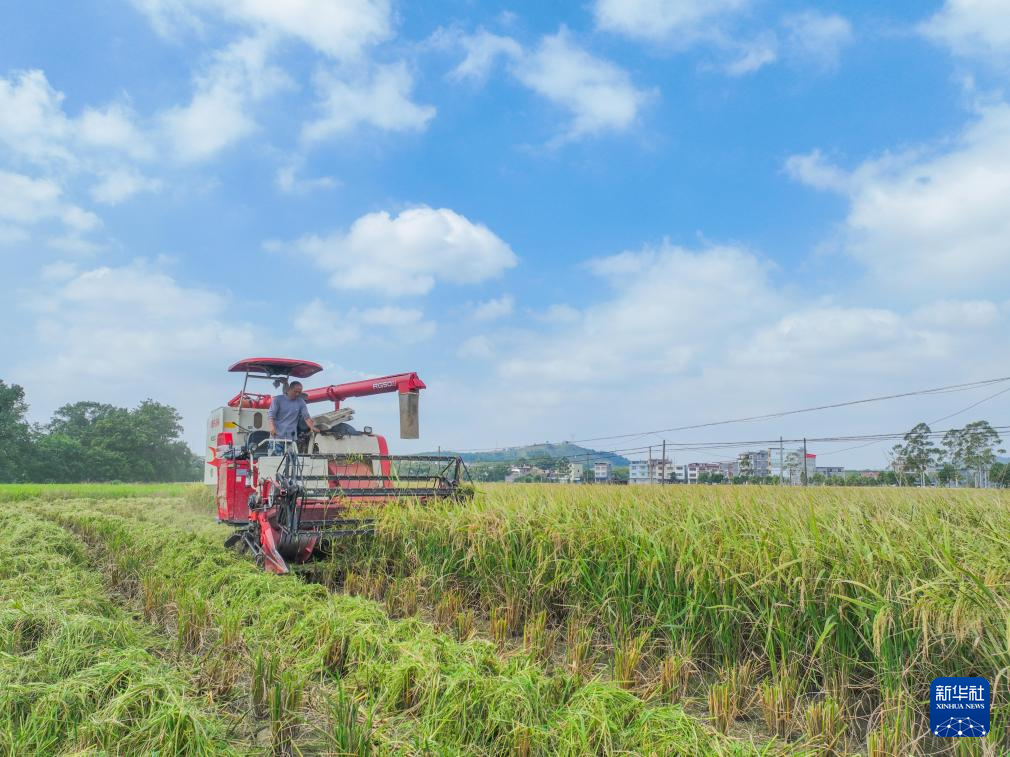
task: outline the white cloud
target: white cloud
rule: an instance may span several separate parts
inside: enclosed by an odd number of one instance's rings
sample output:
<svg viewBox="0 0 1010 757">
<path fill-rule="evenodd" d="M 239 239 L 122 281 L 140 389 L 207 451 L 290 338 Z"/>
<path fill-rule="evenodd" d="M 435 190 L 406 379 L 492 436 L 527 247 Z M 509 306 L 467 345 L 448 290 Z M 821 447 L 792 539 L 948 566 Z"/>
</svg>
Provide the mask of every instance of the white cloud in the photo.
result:
<svg viewBox="0 0 1010 757">
<path fill-rule="evenodd" d="M 93 230 L 102 224 L 99 218 L 92 213 L 63 200 L 61 187 L 53 181 L 45 179 L 36 179 L 20 174 L 0 170 L 0 219 L 19 226 L 30 226 L 49 221 L 56 221 L 72 232 L 81 233 Z"/>
<path fill-rule="evenodd" d="M 518 42 L 510 37 L 493 34 L 482 29 L 471 35 L 462 37 L 460 41 L 465 53 L 464 59 L 451 73 L 449 77 L 458 80 L 484 80 L 499 58 L 519 59 L 524 52 Z"/>
<path fill-rule="evenodd" d="M 21 71 L 11 80 L 0 78 L 0 139 L 9 150 L 34 162 L 71 161 L 73 156 L 66 143 L 72 132 L 72 126 L 62 110 L 63 94 L 52 88 L 43 72 L 39 70 Z"/>
<path fill-rule="evenodd" d="M 161 181 L 146 177 L 133 168 L 123 168 L 110 170 L 102 174 L 100 181 L 91 187 L 90 192 L 92 198 L 97 202 L 109 205 L 115 205 L 120 203 L 140 192 L 153 192 L 159 190 L 161 186 Z"/>
<path fill-rule="evenodd" d="M 338 186 L 338 182 L 330 176 L 322 176 L 310 178 L 299 177 L 299 165 L 289 164 L 279 168 L 276 175 L 276 185 L 280 191 L 290 194 L 303 194 L 311 191 L 332 189 Z"/>
<path fill-rule="evenodd" d="M 614 383 L 645 375 L 656 379 L 690 372 L 706 353 L 724 348 L 726 342 L 736 339 L 735 332 L 773 312 L 779 297 L 769 283 L 766 266 L 750 252 L 732 247 L 715 247 L 697 252 L 664 244 L 659 248 L 621 254 L 591 261 L 589 270 L 608 281 L 614 289 L 614 297 L 582 311 L 581 316 L 552 337 L 541 333 L 524 347 L 501 361 L 499 368 L 504 378 L 549 381 L 562 380 L 578 365 L 579 382 Z M 711 341 L 712 334 L 719 334 L 720 340 Z"/>
<path fill-rule="evenodd" d="M 457 350 L 457 356 L 464 359 L 487 360 L 494 356 L 494 350 L 491 341 L 487 336 L 481 335 L 477 335 L 466 339 L 462 342 Z"/>
<path fill-rule="evenodd" d="M 414 80 L 404 63 L 377 66 L 369 75 L 349 79 L 336 76 L 328 72 L 320 72 L 316 77 L 316 87 L 320 95 L 321 117 L 305 125 L 302 135 L 306 141 L 315 142 L 348 132 L 362 124 L 388 131 L 422 131 L 435 114 L 434 106 L 416 104 L 410 99 Z"/>
<path fill-rule="evenodd" d="M 76 273 L 71 269 L 59 271 L 57 279 L 47 275 L 48 284 L 27 305 L 37 316 L 35 331 L 36 355 L 26 357 L 26 362 L 46 355 L 47 380 L 70 381 L 104 379 L 120 382 L 151 377 L 153 370 L 178 369 L 205 360 L 221 361 L 221 356 L 254 348 L 253 333 L 246 327 L 233 324 L 226 294 L 180 285 L 170 275 L 140 259 L 123 267 L 101 267 Z"/>
<path fill-rule="evenodd" d="M 571 120 L 565 131 L 554 143 L 610 132 L 626 131 L 633 125 L 645 104 L 655 96 L 655 92 L 636 88 L 627 71 L 613 63 L 593 55 L 577 44 L 564 26 L 556 34 L 544 36 L 535 48 L 525 49 L 513 38 L 494 34 L 482 29 L 471 35 L 461 35 L 451 32 L 442 32 L 438 40 L 457 44 L 464 52 L 464 59 L 449 75 L 449 79 L 483 81 L 498 60 L 506 59 L 508 72 L 522 85 L 569 113 Z"/>
<path fill-rule="evenodd" d="M 787 31 L 789 49 L 793 55 L 806 62 L 810 62 L 825 70 L 835 69 L 838 65 L 842 50 L 853 42 L 854 36 L 850 22 L 845 18 L 836 14 L 826 14 L 811 10 L 785 16 L 783 23 Z"/>
<path fill-rule="evenodd" d="M 158 32 L 169 37 L 179 36 L 188 31 L 199 30 L 204 26 L 203 17 L 209 15 L 217 16 L 255 31 L 290 36 L 333 58 L 350 59 L 359 56 L 365 48 L 387 38 L 391 33 L 391 12 L 388 0 L 286 0 L 282 3 L 275 0 L 133 0 L 135 6 L 147 14 Z"/>
<path fill-rule="evenodd" d="M 369 308 L 352 307 L 345 310 L 337 310 L 330 307 L 317 297 L 301 307 L 296 315 L 294 323 L 296 330 L 310 343 L 320 347 L 330 347 L 347 345 L 364 338 L 374 340 L 379 333 L 397 340 L 414 342 L 429 338 L 436 332 L 436 323 L 425 320 L 423 311 L 416 308 L 403 308 L 392 306 Z"/>
<path fill-rule="evenodd" d="M 598 28 L 632 38 L 656 42 L 664 41 L 679 47 L 686 46 L 700 37 L 711 36 L 719 32 L 721 22 L 727 17 L 752 5 L 752 0 L 595 0 L 594 13 Z"/>
<path fill-rule="evenodd" d="M 136 159 L 146 159 L 152 157 L 153 151 L 149 139 L 140 130 L 137 125 L 137 116 L 128 108 L 120 104 L 113 104 L 101 109 L 88 108 L 83 112 L 78 121 L 79 134 L 82 142 L 91 146 L 116 150 Z"/>
<path fill-rule="evenodd" d="M 172 146 L 174 154 L 185 161 L 205 160 L 252 133 L 257 126 L 251 112 L 253 104 L 291 85 L 290 80 L 283 71 L 269 62 L 272 44 L 267 37 L 250 37 L 236 42 L 216 53 L 210 65 L 196 77 L 195 91 L 188 105 L 171 108 L 161 114 L 160 120 L 165 137 Z"/>
<path fill-rule="evenodd" d="M 796 365 L 801 361 L 815 361 L 822 370 L 828 362 L 837 363 L 844 369 L 856 356 L 863 361 L 874 360 L 892 363 L 902 360 L 920 360 L 928 357 L 941 359 L 949 354 L 953 345 L 948 338 L 917 326 L 914 321 L 886 308 L 837 307 L 809 307 L 787 314 L 769 326 L 758 328 L 736 359 L 742 363 L 767 367 L 777 365 Z"/>
<path fill-rule="evenodd" d="M 923 149 L 868 161 L 850 173 L 826 164 L 818 154 L 791 158 L 786 167 L 794 176 L 815 187 L 844 193 L 850 204 L 843 231 L 843 244 L 848 253 L 865 266 L 872 280 L 892 291 L 975 294 L 1010 284 L 1010 219 L 1005 198 L 1010 197 L 1010 105 L 1003 104 L 982 109 L 976 120 L 954 140 L 941 148 Z"/>
<path fill-rule="evenodd" d="M 485 321 L 496 320 L 512 314 L 514 307 L 514 300 L 512 296 L 507 294 L 497 298 L 491 299 L 477 304 L 473 310 L 473 318 L 479 321 Z"/>
<path fill-rule="evenodd" d="M 724 65 L 725 72 L 732 76 L 740 76 L 752 73 L 776 61 L 778 57 L 778 42 L 774 35 L 770 33 L 760 35 L 753 41 L 741 45 L 737 57 Z"/>
<path fill-rule="evenodd" d="M 828 162 L 819 150 L 815 150 L 807 154 L 790 156 L 785 163 L 785 171 L 794 179 L 817 189 L 841 192 L 847 192 L 852 185 L 852 181 L 849 174 Z"/>
<path fill-rule="evenodd" d="M 641 109 L 653 94 L 636 88 L 627 72 L 614 64 L 593 56 L 573 42 L 568 31 L 562 28 L 557 34 L 543 38 L 538 48 L 515 62 L 513 72 L 517 79 L 532 90 L 570 113 L 572 120 L 564 138 L 572 139 L 609 131 L 625 131 L 633 125 Z"/>
<path fill-rule="evenodd" d="M 920 27 L 925 34 L 936 41 L 947 46 L 953 53 L 967 57 L 987 59 L 997 63 L 1010 61 L 1010 11 L 1005 0 L 946 0 L 943 8 Z"/>
<path fill-rule="evenodd" d="M 403 211 L 395 217 L 386 212 L 369 213 L 357 219 L 346 232 L 337 232 L 326 237 L 306 236 L 289 245 L 269 242 L 268 249 L 291 249 L 307 256 L 322 270 L 328 272 L 330 285 L 337 290 L 375 291 L 390 296 L 426 294 L 440 281 L 457 284 L 475 283 L 489 279 L 516 265 L 517 259 L 511 248 L 484 225 L 473 222 L 451 210 L 419 207 Z"/>
</svg>

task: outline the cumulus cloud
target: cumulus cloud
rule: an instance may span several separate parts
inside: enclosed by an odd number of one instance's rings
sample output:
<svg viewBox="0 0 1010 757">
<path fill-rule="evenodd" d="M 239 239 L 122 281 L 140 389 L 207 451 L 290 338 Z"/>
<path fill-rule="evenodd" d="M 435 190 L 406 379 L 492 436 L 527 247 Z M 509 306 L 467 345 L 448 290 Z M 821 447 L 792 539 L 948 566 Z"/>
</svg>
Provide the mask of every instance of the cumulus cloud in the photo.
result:
<svg viewBox="0 0 1010 757">
<path fill-rule="evenodd" d="M 539 337 L 524 349 L 500 361 L 500 373 L 510 379 L 560 380 L 578 366 L 579 381 L 617 383 L 638 375 L 657 377 L 677 375 L 693 370 L 701 356 L 715 347 L 705 334 L 717 333 L 733 340 L 734 330 L 768 316 L 779 297 L 770 284 L 766 265 L 753 254 L 735 247 L 714 247 L 697 252 L 665 244 L 658 247 L 592 260 L 588 269 L 611 284 L 615 294 L 602 303 L 585 309 L 555 338 Z"/>
<path fill-rule="evenodd" d="M 765 33 L 751 41 L 740 45 L 736 56 L 723 66 L 724 71 L 732 76 L 741 76 L 753 73 L 774 62 L 778 59 L 778 41 L 773 33 Z"/>
<path fill-rule="evenodd" d="M 653 93 L 636 88 L 626 71 L 613 63 L 594 56 L 576 44 L 563 27 L 557 34 L 544 37 L 537 48 L 515 61 L 512 70 L 514 76 L 523 84 L 549 101 L 569 112 L 572 121 L 562 139 L 571 139 L 613 131 L 624 131 L 633 125 L 640 111 Z"/>
<path fill-rule="evenodd" d="M 252 133 L 257 126 L 249 110 L 253 104 L 292 84 L 283 71 L 269 62 L 272 43 L 267 37 L 250 37 L 233 43 L 215 54 L 209 66 L 196 77 L 194 94 L 188 104 L 171 108 L 160 115 L 162 129 L 175 154 L 185 161 L 205 160 Z"/>
<path fill-rule="evenodd" d="M 426 105 L 418 105 L 411 100 L 413 79 L 405 63 L 376 66 L 370 74 L 351 78 L 337 76 L 330 72 L 320 72 L 316 77 L 316 87 L 320 97 L 321 117 L 304 125 L 302 136 L 307 142 L 315 142 L 350 131 L 363 124 L 387 131 L 422 131 L 435 114 L 435 107 Z"/>
<path fill-rule="evenodd" d="M 957 55 L 987 60 L 998 63 L 1010 63 L 1010 28 L 1007 4 L 1002 0 L 946 0 L 942 8 L 933 16 L 920 26 L 921 31 L 934 40 L 946 46 Z"/>
<path fill-rule="evenodd" d="M 719 24 L 727 17 L 752 5 L 752 0 L 596 0 L 594 7 L 595 20 L 598 28 L 635 39 L 670 42 L 678 46 L 686 46 L 700 37 L 713 36 L 719 29 Z"/>
<path fill-rule="evenodd" d="M 805 62 L 810 62 L 825 70 L 833 69 L 838 66 L 843 49 L 852 43 L 854 36 L 851 24 L 846 18 L 836 14 L 826 14 L 811 10 L 788 15 L 782 20 L 787 33 L 787 44 L 792 54 Z"/>
<path fill-rule="evenodd" d="M 307 178 L 299 175 L 299 166 L 295 164 L 288 164 L 278 169 L 276 176 L 276 185 L 280 191 L 290 194 L 301 194 L 316 190 L 334 189 L 339 183 L 332 177 L 328 176 L 322 176 Z"/>
<path fill-rule="evenodd" d="M 523 50 L 519 43 L 511 37 L 494 34 L 482 29 L 471 35 L 462 36 L 459 41 L 465 53 L 463 61 L 451 72 L 450 77 L 457 80 L 484 80 L 500 58 L 517 59 L 523 55 Z"/>
<path fill-rule="evenodd" d="M 25 305 L 37 315 L 35 337 L 41 351 L 47 355 L 47 372 L 66 381 L 73 379 L 108 379 L 118 382 L 150 376 L 152 371 L 210 360 L 221 360 L 220 355 L 251 349 L 255 343 L 250 329 L 235 324 L 228 310 L 228 297 L 220 292 L 182 285 L 166 272 L 142 259 L 122 267 L 101 267 L 80 271 L 71 268 L 59 271 L 57 277 L 48 276 L 48 285 Z"/>
<path fill-rule="evenodd" d="M 849 211 L 843 227 L 843 248 L 867 269 L 872 279 L 895 290 L 941 293 L 975 293 L 1010 284 L 1010 219 L 1005 198 L 1010 196 L 1010 106 L 1002 104 L 981 109 L 975 121 L 950 143 L 870 160 L 848 172 L 829 164 L 817 153 L 791 158 L 786 167 L 793 176 L 816 188 L 839 192 L 849 200 Z"/>
<path fill-rule="evenodd" d="M 358 57 L 365 48 L 387 38 L 391 32 L 391 13 L 389 0 L 286 0 L 282 4 L 272 0 L 133 0 L 135 6 L 147 15 L 158 32 L 171 38 L 204 28 L 204 16 L 221 18 L 252 31 L 292 37 L 333 58 L 345 59 Z"/>
<path fill-rule="evenodd" d="M 504 62 L 506 71 L 520 84 L 567 113 L 570 119 L 566 130 L 554 140 L 555 144 L 608 132 L 625 132 L 635 123 L 642 109 L 657 93 L 636 87 L 627 71 L 612 62 L 593 55 L 577 43 L 566 28 L 562 27 L 556 34 L 542 37 L 537 45 L 525 48 L 513 38 L 479 30 L 470 36 L 443 32 L 441 39 L 448 39 L 462 49 L 465 57 L 449 75 L 452 80 L 483 81 L 499 61 Z"/>
<path fill-rule="evenodd" d="M 91 197 L 97 202 L 108 205 L 116 205 L 141 192 L 155 192 L 161 188 L 161 182 L 143 175 L 134 168 L 122 168 L 102 172 L 100 179 L 90 190 Z"/>
<path fill-rule="evenodd" d="M 390 296 L 426 294 L 439 282 L 458 284 L 477 283 L 497 276 L 517 264 L 517 258 L 509 246 L 484 225 L 473 222 L 452 210 L 420 207 L 406 210 L 394 217 L 387 212 L 370 213 L 359 218 L 345 231 L 339 231 L 327 236 L 306 236 L 290 244 L 268 243 L 268 249 L 289 249 L 305 255 L 329 276 L 329 285 L 338 290 L 374 291 Z"/>
<path fill-rule="evenodd" d="M 6 221 L 19 226 L 30 226 L 49 221 L 57 221 L 69 232 L 82 233 L 94 230 L 101 225 L 100 219 L 92 213 L 64 200 L 62 188 L 52 180 L 36 179 L 20 174 L 0 170 L 0 221 Z"/>
<path fill-rule="evenodd" d="M 487 321 L 496 320 L 512 314 L 514 307 L 514 300 L 512 296 L 507 294 L 500 297 L 488 300 L 477 304 L 473 310 L 473 317 L 479 321 Z"/>
<path fill-rule="evenodd" d="M 339 310 L 316 298 L 305 304 L 296 315 L 294 323 L 296 330 L 310 343 L 320 347 L 344 346 L 365 338 L 374 342 L 380 336 L 411 343 L 432 337 L 437 328 L 435 322 L 425 319 L 423 310 L 416 308 L 404 308 L 386 305 L 381 307 L 363 308 L 355 307 Z"/>
</svg>

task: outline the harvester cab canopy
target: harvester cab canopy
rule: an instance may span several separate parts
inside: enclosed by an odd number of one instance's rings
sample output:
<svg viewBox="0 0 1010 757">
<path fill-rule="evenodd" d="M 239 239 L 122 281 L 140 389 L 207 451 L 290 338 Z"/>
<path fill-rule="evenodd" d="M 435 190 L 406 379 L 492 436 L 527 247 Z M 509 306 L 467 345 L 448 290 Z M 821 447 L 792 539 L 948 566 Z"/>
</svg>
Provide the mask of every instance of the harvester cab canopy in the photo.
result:
<svg viewBox="0 0 1010 757">
<path fill-rule="evenodd" d="M 322 366 L 315 362 L 286 358 L 248 358 L 237 362 L 228 368 L 229 372 L 235 372 L 255 374 L 261 374 L 268 378 L 284 377 L 307 378 L 323 370 Z"/>
</svg>

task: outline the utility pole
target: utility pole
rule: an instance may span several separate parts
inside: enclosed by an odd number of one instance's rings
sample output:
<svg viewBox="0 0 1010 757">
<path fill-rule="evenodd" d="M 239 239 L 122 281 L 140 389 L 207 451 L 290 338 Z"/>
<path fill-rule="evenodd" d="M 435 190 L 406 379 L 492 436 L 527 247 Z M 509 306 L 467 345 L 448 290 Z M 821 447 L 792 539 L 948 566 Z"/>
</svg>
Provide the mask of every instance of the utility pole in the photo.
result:
<svg viewBox="0 0 1010 757">
<path fill-rule="evenodd" d="M 647 481 L 650 485 L 653 483 L 653 476 L 652 449 L 652 445 L 650 445 L 648 451 L 648 458 Z"/>
<path fill-rule="evenodd" d="M 664 439 L 662 443 L 662 450 L 661 473 L 661 484 L 666 484 L 666 440 Z"/>
<path fill-rule="evenodd" d="M 779 464 L 780 472 L 780 485 L 784 485 L 784 450 L 783 439 L 780 434 L 780 466 Z"/>
<path fill-rule="evenodd" d="M 804 455 L 802 473 L 802 482 L 803 486 L 808 486 L 807 463 L 807 441 L 805 437 L 803 440 L 803 451 Z"/>
</svg>

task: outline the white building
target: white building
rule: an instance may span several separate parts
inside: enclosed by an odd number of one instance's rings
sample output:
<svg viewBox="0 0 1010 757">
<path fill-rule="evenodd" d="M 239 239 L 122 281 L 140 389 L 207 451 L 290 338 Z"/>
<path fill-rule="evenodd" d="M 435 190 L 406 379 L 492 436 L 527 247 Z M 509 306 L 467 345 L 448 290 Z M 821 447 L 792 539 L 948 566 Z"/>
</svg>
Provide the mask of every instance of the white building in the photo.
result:
<svg viewBox="0 0 1010 757">
<path fill-rule="evenodd" d="M 770 462 L 769 469 L 769 475 L 792 485 L 801 485 L 803 481 L 803 474 L 805 469 L 808 482 L 816 471 L 816 453 L 807 453 L 804 465 L 804 448 L 786 449 L 781 452 L 777 447 L 768 449 Z"/>
<path fill-rule="evenodd" d="M 738 455 L 737 466 L 740 475 L 756 478 L 764 478 L 771 475 L 771 456 L 769 450 L 746 451 Z"/>
<path fill-rule="evenodd" d="M 610 481 L 612 477 L 612 466 L 610 462 L 606 461 L 596 461 L 593 466 L 593 478 L 596 483 L 605 483 Z"/>
<path fill-rule="evenodd" d="M 675 473 L 676 468 L 670 460 L 660 460 L 654 459 L 650 460 L 631 461 L 629 467 L 629 484 L 655 484 L 660 483 L 665 479 L 668 483 L 677 480 Z"/>
</svg>

